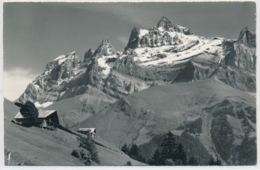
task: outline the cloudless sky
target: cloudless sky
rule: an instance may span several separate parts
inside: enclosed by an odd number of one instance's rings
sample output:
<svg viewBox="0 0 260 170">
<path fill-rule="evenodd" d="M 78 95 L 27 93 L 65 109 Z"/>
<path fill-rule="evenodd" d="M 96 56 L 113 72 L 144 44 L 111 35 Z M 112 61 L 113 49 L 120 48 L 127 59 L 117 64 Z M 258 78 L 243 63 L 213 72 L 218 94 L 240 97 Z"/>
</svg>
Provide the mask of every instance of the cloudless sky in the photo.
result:
<svg viewBox="0 0 260 170">
<path fill-rule="evenodd" d="M 118 51 L 123 51 L 128 41 L 131 31 L 134 26 L 145 28 L 149 28 L 156 25 L 162 16 L 168 17 L 173 23 L 187 27 L 195 34 L 208 37 L 215 36 L 223 37 L 233 39 L 237 39 L 240 31 L 245 27 L 254 30 L 256 26 L 255 16 L 256 10 L 255 3 L 251 2 L 193 2 L 137 3 L 38 3 L 4 3 L 4 35 L 3 39 L 4 49 L 4 78 L 5 84 L 12 80 L 12 76 L 23 71 L 26 78 L 30 77 L 30 81 L 43 72 L 47 63 L 60 55 L 75 51 L 82 59 L 84 54 L 89 48 L 96 49 L 104 37 L 109 37 L 112 44 Z"/>
</svg>

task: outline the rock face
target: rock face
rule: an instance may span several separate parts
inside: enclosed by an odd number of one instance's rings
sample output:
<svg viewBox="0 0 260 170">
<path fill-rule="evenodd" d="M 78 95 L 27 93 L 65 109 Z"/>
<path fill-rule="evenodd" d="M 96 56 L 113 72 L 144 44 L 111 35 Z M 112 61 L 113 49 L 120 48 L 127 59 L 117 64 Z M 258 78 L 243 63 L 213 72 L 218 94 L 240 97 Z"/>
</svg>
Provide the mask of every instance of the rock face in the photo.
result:
<svg viewBox="0 0 260 170">
<path fill-rule="evenodd" d="M 183 27 L 178 25 L 172 24 L 172 23 L 168 18 L 163 16 L 157 24 L 157 28 L 168 31 L 175 32 L 173 31 L 183 33 L 189 35 L 187 34 L 192 34 L 189 28 Z"/>
<path fill-rule="evenodd" d="M 109 39 L 107 38 L 105 38 L 95 52 L 94 55 L 100 54 L 101 55 L 107 56 L 111 55 L 115 55 L 116 53 L 115 49 L 114 48 L 111 44 Z"/>
<path fill-rule="evenodd" d="M 182 42 L 180 38 L 179 40 L 178 34 L 174 34 L 175 32 L 177 33 L 181 33 L 186 35 L 190 35 L 191 34 L 190 29 L 177 25 L 172 24 L 170 20 L 166 17 L 162 17 L 162 19 L 158 22 L 157 27 L 153 27 L 148 30 L 135 27 L 132 30 L 128 44 L 126 48 L 127 51 L 129 48 L 133 49 L 139 47 L 156 47 L 166 45 L 174 45 L 179 44 Z"/>
<path fill-rule="evenodd" d="M 256 48 L 255 50 L 256 44 L 256 40 L 255 42 L 256 35 L 250 31 L 246 28 L 240 32 L 240 33 L 239 37 L 237 41 L 225 41 L 223 45 L 225 52 L 226 57 L 225 58 L 225 65 L 234 66 L 240 69 L 255 70 L 256 66 Z"/>
<path fill-rule="evenodd" d="M 73 79 L 80 67 L 78 57 L 75 52 L 68 53 L 70 54 L 60 56 L 55 59 L 47 64 L 46 67 L 45 71 L 39 76 L 31 83 L 28 85 L 25 91 L 18 100 L 19 101 L 23 103 L 28 100 L 33 102 L 37 101 L 41 103 L 50 102 L 56 101 L 59 96 L 59 91 L 61 91 L 63 87 L 63 83 L 69 81 Z"/>
<path fill-rule="evenodd" d="M 91 49 L 90 49 L 85 53 L 84 57 L 84 61 L 82 62 L 85 62 L 89 61 L 94 54 L 95 51 Z"/>
<path fill-rule="evenodd" d="M 51 103 L 68 98 L 83 94 L 91 87 L 95 87 L 102 90 L 105 82 L 104 83 L 105 78 L 109 75 L 114 63 L 118 56 L 118 55 L 108 39 L 106 37 L 102 42 L 98 48 L 94 51 L 90 49 L 85 54 L 84 58 L 84 62 L 79 62 L 78 57 L 75 52 L 70 53 L 66 55 L 62 55 L 47 64 L 45 71 L 39 76 L 31 83 L 27 87 L 25 91 L 18 100 L 19 102 L 23 103 L 28 100 L 33 102 L 37 102 L 40 104 Z"/>
<path fill-rule="evenodd" d="M 245 46 L 252 47 L 256 47 L 256 36 L 255 32 L 250 31 L 247 27 L 245 28 L 241 31 L 239 36 L 238 38 L 238 42 L 244 44 Z"/>
<path fill-rule="evenodd" d="M 241 161 L 240 159 L 247 159 L 243 152 L 240 151 L 246 149 L 256 150 L 256 138 L 255 134 L 256 126 L 256 109 L 244 103 L 239 102 L 228 99 L 225 100 L 218 104 L 212 107 L 210 111 L 213 117 L 211 128 L 211 133 L 212 139 L 217 151 L 221 156 L 224 161 L 231 165 L 239 165 Z M 253 158 L 252 160 L 242 163 L 243 164 L 255 164 L 256 162 L 256 153 L 252 152 L 251 158 Z M 249 141 L 254 141 L 251 146 L 244 144 Z"/>
<path fill-rule="evenodd" d="M 217 72 L 217 77 L 222 81 L 232 86 L 232 87 L 251 92 L 256 92 L 256 76 L 255 78 L 256 70 L 256 47 L 255 49 L 256 44 L 255 40 L 256 36 L 254 33 L 245 28 L 240 33 L 238 40 L 234 41 L 227 40 L 223 43 L 223 47 L 225 58 L 222 62 Z"/>
</svg>

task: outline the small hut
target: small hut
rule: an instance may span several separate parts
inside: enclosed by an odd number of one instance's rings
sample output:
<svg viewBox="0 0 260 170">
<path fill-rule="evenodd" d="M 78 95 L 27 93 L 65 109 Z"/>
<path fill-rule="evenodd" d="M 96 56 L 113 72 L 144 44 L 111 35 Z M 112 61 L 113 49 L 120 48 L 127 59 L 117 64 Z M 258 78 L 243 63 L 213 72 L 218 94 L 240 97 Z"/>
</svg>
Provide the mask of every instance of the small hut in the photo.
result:
<svg viewBox="0 0 260 170">
<path fill-rule="evenodd" d="M 96 136 L 96 128 L 79 128 L 77 132 L 84 134 L 90 137 L 95 138 Z"/>
<path fill-rule="evenodd" d="M 59 122 L 58 115 L 56 110 L 39 110 L 39 114 L 37 119 L 32 120 L 34 121 L 27 119 L 29 118 L 23 117 L 23 116 L 19 111 L 14 118 L 17 123 L 25 125 L 27 124 L 31 124 L 39 127 L 48 129 L 53 130 L 55 130 L 58 126 L 60 124 Z"/>
</svg>

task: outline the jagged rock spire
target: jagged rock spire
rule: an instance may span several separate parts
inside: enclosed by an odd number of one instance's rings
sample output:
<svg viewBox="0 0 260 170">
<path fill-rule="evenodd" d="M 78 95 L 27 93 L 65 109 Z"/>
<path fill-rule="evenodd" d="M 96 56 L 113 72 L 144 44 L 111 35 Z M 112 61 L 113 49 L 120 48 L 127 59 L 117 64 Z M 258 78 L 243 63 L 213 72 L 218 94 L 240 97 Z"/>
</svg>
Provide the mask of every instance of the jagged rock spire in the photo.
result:
<svg viewBox="0 0 260 170">
<path fill-rule="evenodd" d="M 189 28 L 174 24 L 166 17 L 164 15 L 159 21 L 157 24 L 157 28 L 161 30 L 173 32 L 173 31 L 182 33 L 187 35 L 192 34 Z"/>
<path fill-rule="evenodd" d="M 238 39 L 238 42 L 242 43 L 247 46 L 252 47 L 256 47 L 256 34 L 254 32 L 250 30 L 246 27 L 240 32 Z"/>
<path fill-rule="evenodd" d="M 172 27 L 173 29 L 173 24 L 171 22 L 167 17 L 163 16 L 159 21 L 157 24 L 158 29 L 160 27 L 167 31 L 169 31 Z"/>
<path fill-rule="evenodd" d="M 103 39 L 101 45 L 106 45 L 110 44 L 110 41 L 108 37 L 107 37 Z"/>
<path fill-rule="evenodd" d="M 102 42 L 98 48 L 95 52 L 95 56 L 97 54 L 105 55 L 105 56 L 109 55 L 113 55 L 117 53 L 116 52 L 114 48 L 111 44 L 109 38 L 104 38 L 102 41 Z"/>
</svg>

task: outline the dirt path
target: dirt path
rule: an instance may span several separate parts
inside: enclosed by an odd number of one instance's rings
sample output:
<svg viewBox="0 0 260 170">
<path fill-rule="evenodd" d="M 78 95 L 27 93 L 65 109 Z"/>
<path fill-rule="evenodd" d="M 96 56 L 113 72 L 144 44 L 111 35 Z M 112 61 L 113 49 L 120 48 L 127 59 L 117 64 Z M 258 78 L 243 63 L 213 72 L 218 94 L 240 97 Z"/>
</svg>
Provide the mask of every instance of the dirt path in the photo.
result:
<svg viewBox="0 0 260 170">
<path fill-rule="evenodd" d="M 120 139 L 118 142 L 118 147 L 120 148 L 121 147 L 121 143 L 123 140 L 128 134 L 132 128 L 133 128 L 137 121 L 137 118 L 135 118 L 135 120 L 131 126 L 130 126 L 126 132 Z"/>
<path fill-rule="evenodd" d="M 108 126 L 107 131 L 105 136 L 108 137 L 109 137 L 109 133 L 112 123 L 114 119 L 117 114 L 117 112 L 113 111 L 111 117 L 110 117 Z"/>
</svg>

